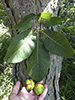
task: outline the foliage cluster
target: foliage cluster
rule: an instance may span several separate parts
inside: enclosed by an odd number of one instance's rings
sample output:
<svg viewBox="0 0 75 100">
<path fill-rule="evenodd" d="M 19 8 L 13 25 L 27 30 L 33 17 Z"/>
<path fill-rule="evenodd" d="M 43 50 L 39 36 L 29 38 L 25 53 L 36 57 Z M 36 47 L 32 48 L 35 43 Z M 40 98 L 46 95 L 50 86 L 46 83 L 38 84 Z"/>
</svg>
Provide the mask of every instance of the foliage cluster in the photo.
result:
<svg viewBox="0 0 75 100">
<path fill-rule="evenodd" d="M 62 67 L 61 75 L 59 84 L 60 86 L 60 92 L 61 100 L 74 100 L 75 98 L 75 57 L 74 55 L 73 59 L 68 59 L 64 58 L 63 60 Z M 62 7 L 60 15 L 61 16 L 63 17 L 68 16 L 68 19 L 59 26 L 59 31 L 63 31 L 62 32 L 66 37 L 74 49 L 75 49 L 75 4 L 70 2 L 67 1 L 69 0 L 64 1 L 66 0 L 63 0 L 61 6 L 62 4 Z"/>
<path fill-rule="evenodd" d="M 68 59 L 64 58 L 63 61 L 62 66 L 63 64 L 62 69 L 59 85 L 60 83 L 60 94 L 61 100 L 74 100 L 75 98 L 75 56 L 74 59 Z"/>
<path fill-rule="evenodd" d="M 7 16 L 2 4 L 0 2 L 0 24 L 3 23 L 6 27 L 7 25 Z"/>
<path fill-rule="evenodd" d="M 7 30 L 8 28 L 1 24 L 0 27 L 0 99 L 3 100 L 8 100 L 8 97 L 11 91 L 11 87 L 12 88 L 11 86 L 13 85 L 11 78 L 12 78 L 12 66 L 5 64 L 4 59 L 5 54 L 9 45 L 11 41 L 11 37 L 8 31 Z M 5 32 L 6 31 L 8 32 Z"/>
<path fill-rule="evenodd" d="M 11 41 L 10 35 L 8 34 L 6 34 L 2 37 L 0 37 L 0 63 L 3 63 L 4 61 L 4 57 L 6 53 L 8 47 Z"/>
<path fill-rule="evenodd" d="M 9 26 L 7 24 L 7 19 L 6 12 L 5 12 L 3 7 L 1 3 L 0 4 L 0 99 L 3 100 L 8 100 L 8 97 L 11 91 L 12 86 L 11 88 L 12 85 L 13 87 L 12 79 L 11 81 L 12 75 L 12 66 L 8 65 L 4 63 L 4 57 L 8 47 L 11 41 L 11 37 L 9 32 L 8 31 L 8 27 L 5 26 Z"/>
<path fill-rule="evenodd" d="M 5 33 L 7 34 L 2 35 L 4 34 L 0 35 L 0 73 L 2 73 L 5 68 L 3 65 L 4 63 L 4 58 L 7 51 L 7 49 L 11 41 L 11 37 L 10 37 L 9 33 Z"/>
<path fill-rule="evenodd" d="M 5 68 L 1 66 L 0 67 L 1 69 L 2 67 L 2 73 L 0 69 L 0 100 L 8 100 L 8 97 L 12 89 L 13 85 L 13 83 L 11 79 L 12 79 L 12 66 L 8 65 L 4 65 L 5 67 Z"/>
<path fill-rule="evenodd" d="M 72 3 L 67 0 L 68 1 L 63 0 L 61 4 L 62 5 L 61 9 L 62 7 L 60 14 L 61 17 L 66 17 L 66 16 L 69 18 L 60 25 L 59 26 L 59 31 L 63 31 L 62 32 L 66 37 L 70 43 L 71 45 L 72 43 L 72 45 L 75 49 L 75 3 Z"/>
<path fill-rule="evenodd" d="M 17 63 L 22 61 L 28 58 L 29 57 L 30 57 L 29 61 L 27 65 L 27 69 L 28 75 L 36 81 L 40 81 L 44 79 L 46 77 L 48 69 L 50 65 L 50 57 L 49 52 L 50 52 L 56 55 L 68 58 L 72 58 L 75 53 L 75 51 L 71 46 L 68 41 L 62 33 L 49 29 L 49 27 L 52 27 L 59 24 L 63 21 L 67 19 L 66 18 L 58 17 L 53 17 L 51 13 L 47 12 L 42 12 L 40 16 L 39 17 L 38 19 L 38 15 L 33 13 L 29 14 L 22 19 L 13 29 L 17 29 L 21 31 L 22 31 L 22 32 L 14 37 L 10 44 L 5 57 L 4 60 L 6 60 L 7 63 Z M 32 30 L 32 28 L 31 28 L 33 23 L 31 21 L 34 17 L 36 20 L 36 30 Z M 41 29 L 39 26 L 39 22 L 41 26 L 41 23 L 45 28 L 46 29 Z"/>
</svg>

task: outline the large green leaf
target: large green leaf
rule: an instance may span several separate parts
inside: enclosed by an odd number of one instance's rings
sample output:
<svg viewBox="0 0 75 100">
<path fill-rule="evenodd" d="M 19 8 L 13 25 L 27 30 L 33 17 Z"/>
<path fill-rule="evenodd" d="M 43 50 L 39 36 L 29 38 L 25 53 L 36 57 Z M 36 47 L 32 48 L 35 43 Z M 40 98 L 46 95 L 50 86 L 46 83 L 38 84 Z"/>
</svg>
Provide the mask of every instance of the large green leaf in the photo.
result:
<svg viewBox="0 0 75 100">
<path fill-rule="evenodd" d="M 30 29 L 33 23 L 32 24 L 31 19 L 35 17 L 35 14 L 32 13 L 27 15 L 14 27 L 14 29 L 23 30 L 24 31 L 29 29 L 29 27 Z"/>
<path fill-rule="evenodd" d="M 34 79 L 36 81 L 40 81 L 44 78 L 45 78 L 48 71 L 48 69 L 50 65 L 50 54 L 49 56 L 48 52 L 44 46 L 42 41 L 38 40 L 38 37 L 37 40 L 35 48 L 31 57 L 28 63 L 27 69 L 28 75 Z"/>
<path fill-rule="evenodd" d="M 73 49 L 64 35 L 58 32 L 49 30 L 47 29 L 48 30 L 40 31 L 44 34 L 43 41 L 43 42 L 47 50 L 51 51 L 50 52 L 59 56 L 62 56 L 68 58 L 72 58 L 73 56 L 74 54 L 75 56 L 75 50 Z"/>
<path fill-rule="evenodd" d="M 25 31 L 27 32 L 23 32 L 15 36 L 10 44 L 10 45 L 7 51 L 6 55 L 4 59 L 9 63 L 15 63 L 20 62 L 27 58 L 31 55 L 32 52 L 35 47 L 35 44 L 36 36 L 33 35 L 33 31 Z"/>
<path fill-rule="evenodd" d="M 53 15 L 51 13 L 47 12 L 43 13 L 45 12 L 41 13 L 41 15 L 39 19 L 39 21 L 43 26 L 47 27 L 54 26 L 60 24 L 63 20 L 67 19 L 65 18 L 54 17 L 50 17 Z"/>
</svg>

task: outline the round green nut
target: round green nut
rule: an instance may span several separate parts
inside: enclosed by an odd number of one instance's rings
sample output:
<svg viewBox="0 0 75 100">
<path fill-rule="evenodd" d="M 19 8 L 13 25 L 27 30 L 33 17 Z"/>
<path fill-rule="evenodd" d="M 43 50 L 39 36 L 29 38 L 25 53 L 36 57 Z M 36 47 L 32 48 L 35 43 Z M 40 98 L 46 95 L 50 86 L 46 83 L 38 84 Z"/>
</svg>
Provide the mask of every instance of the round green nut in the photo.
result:
<svg viewBox="0 0 75 100">
<path fill-rule="evenodd" d="M 33 89 L 35 86 L 35 82 L 31 79 L 27 79 L 25 83 L 25 86 L 28 91 L 34 90 Z"/>
<path fill-rule="evenodd" d="M 44 90 L 44 86 L 42 84 L 38 83 L 37 83 L 34 88 L 34 92 L 38 95 L 42 94 L 42 93 Z"/>
</svg>

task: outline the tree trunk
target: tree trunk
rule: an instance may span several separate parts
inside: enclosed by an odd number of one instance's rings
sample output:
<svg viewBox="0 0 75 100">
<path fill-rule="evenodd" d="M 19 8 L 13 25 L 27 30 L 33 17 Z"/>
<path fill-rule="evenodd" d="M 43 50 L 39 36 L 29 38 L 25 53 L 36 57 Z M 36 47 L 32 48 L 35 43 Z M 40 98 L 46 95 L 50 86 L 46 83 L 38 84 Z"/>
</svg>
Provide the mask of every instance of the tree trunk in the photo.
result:
<svg viewBox="0 0 75 100">
<path fill-rule="evenodd" d="M 1 0 L 4 7 L 7 13 L 8 19 L 9 30 L 11 34 L 12 38 L 17 34 L 18 34 L 20 33 L 16 31 L 18 30 L 12 30 L 12 27 L 16 25 L 24 16 L 30 13 L 35 13 L 36 11 L 34 9 L 33 0 Z M 59 57 L 55 55 L 51 54 L 50 53 L 51 60 L 50 69 L 49 67 L 48 73 L 45 79 L 44 80 L 44 84 L 45 82 L 48 86 L 48 92 L 44 100 L 60 100 L 59 93 L 59 79 L 61 71 L 62 63 L 62 57 Z M 40 12 L 49 12 L 53 14 L 55 16 L 57 16 L 57 14 L 59 7 L 59 1 L 61 0 L 34 0 L 36 1 L 35 3 L 37 12 L 39 13 Z M 24 85 L 25 81 L 29 76 L 28 77 L 26 69 L 27 65 L 28 59 L 20 63 L 18 63 L 13 65 L 13 73 L 12 73 L 14 84 L 15 84 L 18 79 L 21 83 L 21 88 Z M 54 27 L 54 30 L 57 30 L 57 27 Z M 34 26 L 33 26 L 35 29 L 35 21 L 32 22 L 34 22 Z"/>
</svg>

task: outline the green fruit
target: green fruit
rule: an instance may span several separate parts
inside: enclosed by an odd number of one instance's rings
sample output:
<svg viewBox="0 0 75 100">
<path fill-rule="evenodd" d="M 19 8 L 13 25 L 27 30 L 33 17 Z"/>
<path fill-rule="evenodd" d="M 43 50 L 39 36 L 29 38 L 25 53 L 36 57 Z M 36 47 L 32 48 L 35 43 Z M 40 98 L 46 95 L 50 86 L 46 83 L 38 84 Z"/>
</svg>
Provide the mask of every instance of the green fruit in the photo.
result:
<svg viewBox="0 0 75 100">
<path fill-rule="evenodd" d="M 44 86 L 42 84 L 38 83 L 35 85 L 34 92 L 38 95 L 42 94 L 43 90 L 44 90 Z"/>
<path fill-rule="evenodd" d="M 27 79 L 25 83 L 25 86 L 28 91 L 30 91 L 34 88 L 35 84 L 33 80 L 31 79 Z"/>
</svg>

